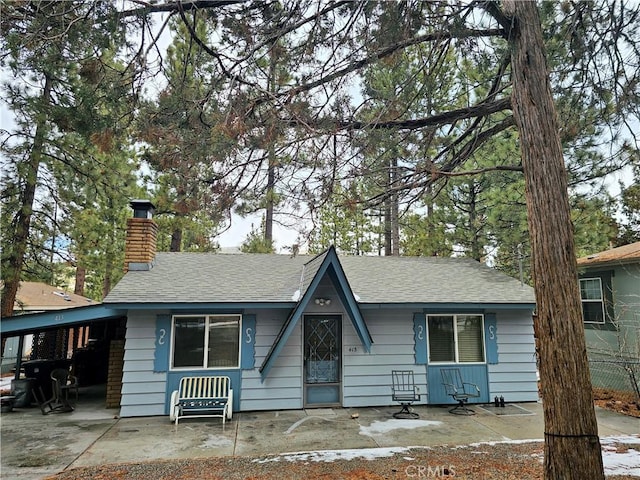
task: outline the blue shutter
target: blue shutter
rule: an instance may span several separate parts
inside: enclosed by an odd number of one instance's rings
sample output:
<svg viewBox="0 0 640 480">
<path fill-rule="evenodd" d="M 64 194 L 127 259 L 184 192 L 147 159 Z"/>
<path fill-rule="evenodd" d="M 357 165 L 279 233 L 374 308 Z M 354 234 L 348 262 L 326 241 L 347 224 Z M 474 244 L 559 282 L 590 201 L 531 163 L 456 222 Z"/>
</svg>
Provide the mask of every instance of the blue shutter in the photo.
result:
<svg viewBox="0 0 640 480">
<path fill-rule="evenodd" d="M 497 326 L 496 315 L 495 313 L 486 313 L 484 316 L 485 342 L 486 348 L 486 360 L 488 364 L 498 364 L 498 362 Z"/>
<path fill-rule="evenodd" d="M 249 370 L 255 368 L 255 343 L 256 321 L 256 314 L 244 314 L 242 320 L 242 339 L 241 356 L 242 354 L 241 363 L 241 368 Z"/>
<path fill-rule="evenodd" d="M 156 319 L 155 346 L 154 359 L 154 372 L 165 372 L 168 370 L 170 350 L 171 326 L 171 315 L 158 315 Z"/>
<path fill-rule="evenodd" d="M 415 362 L 416 364 L 420 364 L 427 365 L 426 321 L 426 316 L 422 313 L 414 313 L 413 324 L 414 322 L 414 340 Z"/>
</svg>

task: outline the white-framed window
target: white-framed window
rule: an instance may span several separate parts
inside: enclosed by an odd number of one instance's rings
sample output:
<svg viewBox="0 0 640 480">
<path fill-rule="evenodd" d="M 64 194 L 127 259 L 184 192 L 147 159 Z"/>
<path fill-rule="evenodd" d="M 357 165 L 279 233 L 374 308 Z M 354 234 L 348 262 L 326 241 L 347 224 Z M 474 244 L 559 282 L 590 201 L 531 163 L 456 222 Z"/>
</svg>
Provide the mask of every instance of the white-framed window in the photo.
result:
<svg viewBox="0 0 640 480">
<path fill-rule="evenodd" d="M 440 315 L 427 315 L 427 320 L 429 355 L 429 363 L 485 363 L 484 336 L 484 316 L 479 314 L 442 314 Z"/>
<path fill-rule="evenodd" d="M 238 368 L 240 364 L 240 347 L 241 315 L 234 314 L 214 315 L 177 315 L 172 318 L 172 346 L 171 365 L 172 369 L 195 368 Z"/>
<path fill-rule="evenodd" d="M 594 323 L 605 324 L 605 308 L 604 295 L 602 283 L 602 279 L 598 277 L 592 278 L 584 278 L 579 280 L 580 284 L 580 291 L 583 314 L 583 319 L 585 323 Z"/>
</svg>

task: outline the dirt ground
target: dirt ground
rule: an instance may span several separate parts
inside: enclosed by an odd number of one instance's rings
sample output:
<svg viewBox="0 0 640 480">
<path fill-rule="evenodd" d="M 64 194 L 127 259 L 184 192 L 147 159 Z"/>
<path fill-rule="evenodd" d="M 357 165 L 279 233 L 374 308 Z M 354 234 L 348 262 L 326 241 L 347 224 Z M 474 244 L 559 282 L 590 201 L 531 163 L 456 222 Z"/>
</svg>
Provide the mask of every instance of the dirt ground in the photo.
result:
<svg viewBox="0 0 640 480">
<path fill-rule="evenodd" d="M 634 398 L 634 394 L 631 392 L 622 392 L 608 389 L 594 388 L 594 396 L 595 404 L 600 407 L 605 409 L 614 411 L 622 414 L 640 418 L 640 401 Z"/>
<path fill-rule="evenodd" d="M 107 480 L 116 479 L 139 480 L 172 480 L 177 479 L 226 480 L 386 480 L 444 478 L 476 480 L 538 480 L 543 478 L 543 444 L 539 442 L 484 444 L 459 447 L 416 448 L 397 454 L 372 459 L 360 458 L 345 460 L 321 460 L 310 455 L 306 457 L 298 455 L 294 460 L 285 456 L 257 457 L 225 457 L 124 464 L 72 469 L 48 478 L 47 480 Z M 630 480 L 639 478 L 624 474 L 609 475 L 606 480 Z M 621 454 L 636 446 L 620 444 L 611 447 Z"/>
</svg>

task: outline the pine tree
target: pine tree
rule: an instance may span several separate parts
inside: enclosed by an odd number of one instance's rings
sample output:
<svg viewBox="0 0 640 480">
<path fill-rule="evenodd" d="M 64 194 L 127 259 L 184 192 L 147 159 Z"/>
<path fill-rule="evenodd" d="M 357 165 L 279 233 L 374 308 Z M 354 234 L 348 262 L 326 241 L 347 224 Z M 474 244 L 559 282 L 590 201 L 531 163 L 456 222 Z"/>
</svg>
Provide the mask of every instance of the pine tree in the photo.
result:
<svg viewBox="0 0 640 480">
<path fill-rule="evenodd" d="M 74 165 L 92 144 L 113 135 L 114 127 L 127 118 L 110 116 L 114 110 L 102 106 L 117 98 L 122 105 L 131 93 L 131 78 L 124 72 L 114 73 L 117 78 L 107 96 L 103 96 L 96 86 L 105 79 L 115 76 L 104 56 L 124 42 L 124 30 L 115 22 L 106 21 L 96 28 L 92 21 L 114 14 L 115 9 L 111 4 L 97 3 L 34 2 L 30 4 L 12 3 L 3 6 L 3 31 L 1 51 L 4 66 L 9 69 L 16 80 L 3 85 L 9 107 L 15 117 L 16 129 L 11 134 L 11 140 L 2 145 L 9 162 L 3 181 L 3 224 L 9 227 L 3 231 L 2 268 L 2 316 L 11 315 L 16 294 L 29 246 L 34 216 L 39 210 L 39 191 L 45 181 L 55 188 L 54 172 L 58 163 Z"/>
</svg>

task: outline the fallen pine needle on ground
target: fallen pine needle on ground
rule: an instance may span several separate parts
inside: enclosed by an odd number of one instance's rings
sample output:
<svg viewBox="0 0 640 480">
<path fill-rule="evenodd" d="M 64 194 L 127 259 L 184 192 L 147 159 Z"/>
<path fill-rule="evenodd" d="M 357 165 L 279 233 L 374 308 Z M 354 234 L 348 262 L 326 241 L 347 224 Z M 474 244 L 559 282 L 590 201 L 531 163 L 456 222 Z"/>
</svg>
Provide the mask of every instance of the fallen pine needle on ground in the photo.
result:
<svg viewBox="0 0 640 480">
<path fill-rule="evenodd" d="M 50 480 L 73 480 L 84 479 L 103 480 L 120 479 L 143 480 L 171 480 L 175 479 L 228 480 L 365 480 L 450 478 L 476 480 L 530 480 L 543 478 L 543 443 L 539 441 L 511 442 L 506 441 L 475 444 L 463 446 L 418 447 L 412 448 L 347 450 L 287 453 L 255 457 L 246 456 L 198 458 L 108 465 L 70 469 L 47 478 Z M 640 439 L 632 436 L 603 440 L 603 456 L 607 480 L 640 479 Z"/>
</svg>

